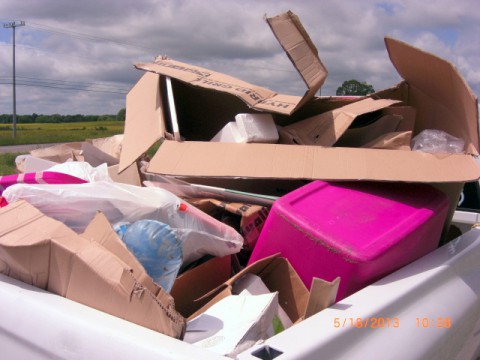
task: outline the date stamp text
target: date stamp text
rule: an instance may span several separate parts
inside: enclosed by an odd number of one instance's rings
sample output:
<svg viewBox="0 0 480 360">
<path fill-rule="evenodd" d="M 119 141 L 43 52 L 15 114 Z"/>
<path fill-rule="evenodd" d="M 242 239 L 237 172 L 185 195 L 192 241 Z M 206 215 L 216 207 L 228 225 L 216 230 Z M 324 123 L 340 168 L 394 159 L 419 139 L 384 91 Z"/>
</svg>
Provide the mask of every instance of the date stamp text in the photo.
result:
<svg viewBox="0 0 480 360">
<path fill-rule="evenodd" d="M 399 317 L 335 317 L 333 320 L 333 324 L 334 328 L 355 328 L 359 329 L 366 328 L 377 329 L 394 328 L 400 328 L 402 324 L 406 323 L 405 319 L 401 322 Z M 417 317 L 417 318 L 410 320 L 410 327 L 413 322 L 414 326 L 421 329 L 433 328 L 444 329 L 448 329 L 452 327 L 452 321 L 450 317 Z"/>
</svg>

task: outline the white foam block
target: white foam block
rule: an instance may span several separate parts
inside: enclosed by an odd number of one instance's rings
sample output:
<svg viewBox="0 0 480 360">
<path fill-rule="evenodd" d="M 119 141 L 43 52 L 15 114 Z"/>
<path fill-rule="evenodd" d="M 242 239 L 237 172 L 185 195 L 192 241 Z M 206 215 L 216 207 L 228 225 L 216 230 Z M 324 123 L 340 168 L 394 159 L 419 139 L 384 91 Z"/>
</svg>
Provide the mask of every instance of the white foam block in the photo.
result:
<svg viewBox="0 0 480 360">
<path fill-rule="evenodd" d="M 235 116 L 236 123 L 240 134 L 244 140 L 243 142 L 275 143 L 278 142 L 279 137 L 275 122 L 270 114 L 254 114 L 242 113 Z"/>
<path fill-rule="evenodd" d="M 238 129 L 238 127 L 237 123 L 232 121 L 226 124 L 211 140 L 213 142 L 235 142 L 237 143 L 246 142 L 244 138 L 245 137 L 242 137 Z"/>
</svg>

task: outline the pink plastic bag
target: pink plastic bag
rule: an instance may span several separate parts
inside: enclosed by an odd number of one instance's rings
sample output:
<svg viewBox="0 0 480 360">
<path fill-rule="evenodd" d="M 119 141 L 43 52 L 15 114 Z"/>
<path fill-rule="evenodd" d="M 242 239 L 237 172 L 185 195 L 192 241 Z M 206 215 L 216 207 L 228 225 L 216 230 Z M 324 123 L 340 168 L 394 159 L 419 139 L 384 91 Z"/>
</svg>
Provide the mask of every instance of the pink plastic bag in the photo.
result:
<svg viewBox="0 0 480 360">
<path fill-rule="evenodd" d="M 75 184 L 86 183 L 87 181 L 74 176 L 58 172 L 46 171 L 39 172 L 34 172 L 19 174 L 15 174 L 3 176 L 0 176 L 0 196 L 6 188 L 14 184 L 20 183 L 35 184 Z"/>
</svg>

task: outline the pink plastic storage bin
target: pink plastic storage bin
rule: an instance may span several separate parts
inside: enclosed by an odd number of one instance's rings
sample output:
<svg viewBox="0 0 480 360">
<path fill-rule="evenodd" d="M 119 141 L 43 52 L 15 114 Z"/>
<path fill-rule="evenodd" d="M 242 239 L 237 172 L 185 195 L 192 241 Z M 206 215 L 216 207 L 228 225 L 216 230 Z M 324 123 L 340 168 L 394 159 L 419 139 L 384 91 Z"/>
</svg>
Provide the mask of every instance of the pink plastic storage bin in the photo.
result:
<svg viewBox="0 0 480 360">
<path fill-rule="evenodd" d="M 337 297 L 338 301 L 433 250 L 438 246 L 449 205 L 446 195 L 431 186 L 422 184 L 356 182 L 343 182 L 329 183 L 321 181 L 314 181 L 278 199 L 273 205 L 250 259 L 249 264 L 272 254 L 279 253 L 288 260 L 298 273 L 306 286 L 310 288 L 313 276 L 331 281 L 340 275 L 341 279 Z"/>
</svg>

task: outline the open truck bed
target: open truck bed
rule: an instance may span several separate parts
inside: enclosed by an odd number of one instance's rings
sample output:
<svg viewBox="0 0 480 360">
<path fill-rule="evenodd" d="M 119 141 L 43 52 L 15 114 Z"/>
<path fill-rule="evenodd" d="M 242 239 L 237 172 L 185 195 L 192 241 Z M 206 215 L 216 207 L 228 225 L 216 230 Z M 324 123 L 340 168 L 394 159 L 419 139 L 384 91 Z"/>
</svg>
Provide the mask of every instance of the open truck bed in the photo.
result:
<svg viewBox="0 0 480 360">
<path fill-rule="evenodd" d="M 478 154 L 478 104 L 476 96 L 452 64 L 394 39 L 386 38 L 385 43 L 392 63 L 402 79 L 401 83 L 360 100 L 314 97 L 326 77 L 326 71 L 311 40 L 296 16 L 290 12 L 267 20 L 269 25 L 306 84 L 308 89 L 303 97 L 282 95 L 229 76 L 170 59 L 158 58 L 152 63 L 134 65 L 145 73 L 127 96 L 127 116 L 121 157 L 116 172 L 126 171 L 157 141 L 163 138 L 163 144 L 151 160 L 147 169 L 150 174 L 198 180 L 200 184 L 247 191 L 253 182 L 257 193 L 265 180 L 269 189 L 283 190 L 269 195 L 282 196 L 285 182 L 297 188 L 298 183 L 317 179 L 328 180 L 408 182 L 435 184 L 449 197 L 449 215 L 453 215 L 463 183 L 479 181 L 480 170 L 474 159 Z M 238 355 L 239 359 L 479 359 L 480 352 L 480 230 L 472 229 L 432 252 L 299 323 Z M 205 348 L 192 345 L 0 274 L 0 331 L 1 357 L 8 359 L 211 359 L 222 357 Z M 465 141 L 464 153 L 445 156 L 402 150 L 403 142 L 393 149 L 384 144 L 381 148 L 332 147 L 354 119 L 367 111 L 374 112 L 386 105 L 385 100 L 402 101 L 386 113 L 400 116 L 407 122 L 393 131 L 402 134 L 408 148 L 411 136 L 431 128 L 444 131 Z M 237 114 L 251 111 L 273 113 L 277 124 L 284 127 L 285 142 L 278 144 L 213 143 L 208 140 Z M 292 130 L 309 133 L 317 140 L 316 120 L 321 120 L 331 136 L 322 143 L 299 142 Z M 169 119 L 163 83 L 171 78 L 177 113 Z M 454 221 L 468 218 L 467 222 L 476 222 L 477 214 L 457 212 Z M 174 141 L 169 131 L 176 135 L 176 123 L 186 141 Z M 344 125 L 340 134 L 334 131 L 332 118 Z M 81 297 L 89 291 L 78 287 L 75 296 Z"/>
<path fill-rule="evenodd" d="M 480 229 L 473 229 L 431 253 L 300 323 L 239 355 L 238 359 L 320 359 L 360 359 L 371 358 L 394 359 L 477 359 L 480 355 L 480 247 Z M 208 350 L 191 345 L 7 277 L 0 274 L 0 305 L 1 311 L 0 338 L 3 358 L 13 359 L 212 359 L 221 357 Z"/>
</svg>

